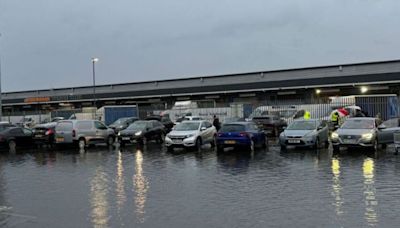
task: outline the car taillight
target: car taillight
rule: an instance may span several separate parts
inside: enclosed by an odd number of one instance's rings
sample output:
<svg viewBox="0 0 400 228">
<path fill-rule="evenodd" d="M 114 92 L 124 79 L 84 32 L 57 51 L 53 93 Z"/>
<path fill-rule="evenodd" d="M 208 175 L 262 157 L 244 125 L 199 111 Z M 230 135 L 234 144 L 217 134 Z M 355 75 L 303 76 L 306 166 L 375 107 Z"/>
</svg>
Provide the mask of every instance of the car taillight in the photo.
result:
<svg viewBox="0 0 400 228">
<path fill-rule="evenodd" d="M 248 137 L 248 134 L 245 132 L 241 132 L 238 134 L 242 137 Z"/>
<path fill-rule="evenodd" d="M 49 135 L 54 134 L 54 130 L 50 129 L 48 129 L 45 133 L 45 135 Z"/>
<path fill-rule="evenodd" d="M 72 137 L 76 137 L 76 131 L 74 130 L 72 130 Z"/>
</svg>

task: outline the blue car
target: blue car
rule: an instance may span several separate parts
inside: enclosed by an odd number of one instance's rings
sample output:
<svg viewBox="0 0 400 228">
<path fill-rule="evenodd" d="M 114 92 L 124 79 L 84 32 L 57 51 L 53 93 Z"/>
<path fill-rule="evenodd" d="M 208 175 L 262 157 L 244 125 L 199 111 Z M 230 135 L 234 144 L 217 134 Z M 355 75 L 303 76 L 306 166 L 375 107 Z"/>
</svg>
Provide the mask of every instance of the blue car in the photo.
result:
<svg viewBox="0 0 400 228">
<path fill-rule="evenodd" d="M 216 141 L 217 147 L 217 152 L 222 152 L 225 147 L 244 148 L 247 150 L 253 151 L 256 146 L 265 148 L 267 145 L 267 141 L 265 133 L 257 127 L 255 123 L 251 122 L 231 122 L 233 123 L 224 124 L 218 132 Z"/>
</svg>

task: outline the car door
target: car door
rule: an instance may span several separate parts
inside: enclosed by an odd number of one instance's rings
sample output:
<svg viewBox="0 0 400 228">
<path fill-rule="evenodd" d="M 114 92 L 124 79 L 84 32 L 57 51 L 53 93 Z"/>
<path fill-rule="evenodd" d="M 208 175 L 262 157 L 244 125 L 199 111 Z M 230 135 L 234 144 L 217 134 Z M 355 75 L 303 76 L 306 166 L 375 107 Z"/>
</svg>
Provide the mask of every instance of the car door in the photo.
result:
<svg viewBox="0 0 400 228">
<path fill-rule="evenodd" d="M 96 137 L 97 139 L 106 141 L 108 137 L 108 129 L 102 122 L 98 121 L 94 121 L 94 125 L 96 133 Z"/>
<path fill-rule="evenodd" d="M 209 122 L 206 121 L 205 123 L 207 135 L 207 139 L 209 142 L 213 141 L 215 130 L 214 132 L 215 127 Z"/>
<path fill-rule="evenodd" d="M 321 142 L 325 142 L 328 141 L 329 134 L 328 131 L 328 126 L 326 121 L 317 121 L 318 127 L 317 125 L 318 133 L 319 134 L 317 134 Z"/>
<path fill-rule="evenodd" d="M 207 142 L 209 141 L 209 137 L 206 125 L 207 124 L 203 121 L 202 123 L 201 121 L 200 128 L 200 135 L 203 141 L 203 143 Z"/>
<path fill-rule="evenodd" d="M 33 143 L 33 132 L 29 129 L 24 128 L 22 129 L 23 133 L 23 136 L 20 137 L 22 137 L 23 145 L 27 147 L 31 146 Z"/>
<path fill-rule="evenodd" d="M 73 132 L 73 125 L 72 121 L 61 121 L 59 122 L 58 122 L 55 128 L 56 134 L 56 139 L 55 139 L 57 143 L 72 143 L 73 141 L 72 130 Z"/>
<path fill-rule="evenodd" d="M 378 127 L 377 135 L 378 133 L 378 139 L 379 143 L 387 143 L 385 144 L 393 143 L 393 136 L 394 132 L 399 131 L 400 131 L 399 120 L 399 118 L 393 118 L 395 119 L 390 119 L 384 122 L 380 125 L 380 127 L 384 126 L 386 128 L 380 129 Z"/>
</svg>

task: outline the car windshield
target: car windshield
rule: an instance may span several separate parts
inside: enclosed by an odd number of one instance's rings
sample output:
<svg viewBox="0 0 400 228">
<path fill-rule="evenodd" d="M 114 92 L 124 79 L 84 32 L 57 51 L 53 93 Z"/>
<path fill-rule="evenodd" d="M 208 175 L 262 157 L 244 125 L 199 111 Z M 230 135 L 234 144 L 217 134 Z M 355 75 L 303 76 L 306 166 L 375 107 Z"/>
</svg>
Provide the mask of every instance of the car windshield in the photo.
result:
<svg viewBox="0 0 400 228">
<path fill-rule="evenodd" d="M 316 127 L 316 121 L 293 121 L 287 128 L 287 130 L 314 130 Z"/>
<path fill-rule="evenodd" d="M 137 121 L 135 122 L 128 127 L 127 129 L 132 130 L 141 130 L 145 128 L 146 128 L 147 124 L 147 122 L 143 121 Z"/>
<path fill-rule="evenodd" d="M 240 132 L 245 131 L 245 127 L 244 125 L 236 124 L 226 124 L 224 125 L 223 125 L 220 131 L 223 132 Z"/>
<path fill-rule="evenodd" d="M 176 126 L 175 130 L 178 131 L 189 131 L 198 130 L 199 128 L 200 123 L 198 122 L 182 122 L 182 123 Z"/>
<path fill-rule="evenodd" d="M 373 129 L 375 124 L 374 125 L 374 120 L 364 119 L 366 120 L 358 119 L 348 119 L 348 120 L 344 122 L 341 128 L 344 129 Z"/>
<path fill-rule="evenodd" d="M 111 124 L 116 125 L 122 124 L 128 120 L 128 118 L 121 118 L 119 119 L 118 119 L 114 122 Z"/>
</svg>

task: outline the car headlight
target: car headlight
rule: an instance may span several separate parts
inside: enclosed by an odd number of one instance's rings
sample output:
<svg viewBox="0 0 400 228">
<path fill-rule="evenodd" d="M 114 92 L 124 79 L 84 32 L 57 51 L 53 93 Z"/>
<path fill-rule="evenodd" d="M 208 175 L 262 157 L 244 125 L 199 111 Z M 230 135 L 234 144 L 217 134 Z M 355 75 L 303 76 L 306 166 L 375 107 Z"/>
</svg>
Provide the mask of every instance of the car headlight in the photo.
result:
<svg viewBox="0 0 400 228">
<path fill-rule="evenodd" d="M 185 138 L 190 138 L 194 136 L 194 134 L 189 134 L 188 136 L 187 134 Z"/>
<path fill-rule="evenodd" d="M 142 131 L 139 131 L 135 133 L 135 136 L 140 136 L 142 133 Z"/>
<path fill-rule="evenodd" d="M 362 139 L 369 140 L 371 140 L 373 136 L 373 134 L 371 133 L 365 133 L 367 134 L 362 134 Z"/>
<path fill-rule="evenodd" d="M 121 132 L 118 132 L 118 136 L 122 135 L 121 134 Z"/>
<path fill-rule="evenodd" d="M 339 138 L 339 134 L 335 132 L 333 132 L 331 136 L 333 140 L 334 139 L 338 139 Z"/>
</svg>

